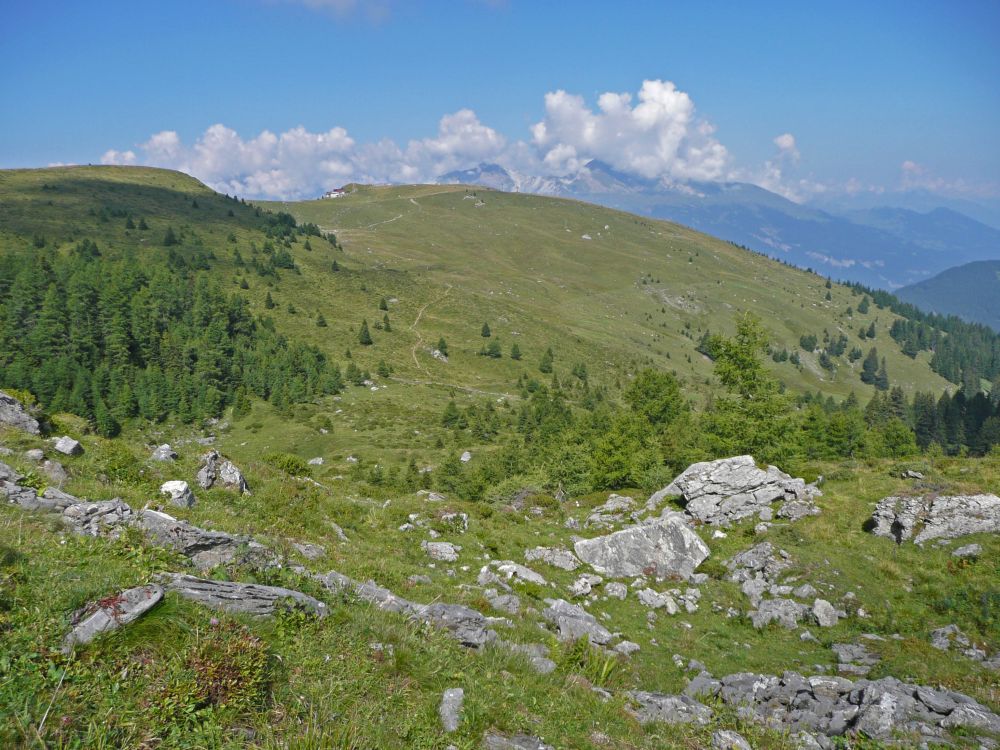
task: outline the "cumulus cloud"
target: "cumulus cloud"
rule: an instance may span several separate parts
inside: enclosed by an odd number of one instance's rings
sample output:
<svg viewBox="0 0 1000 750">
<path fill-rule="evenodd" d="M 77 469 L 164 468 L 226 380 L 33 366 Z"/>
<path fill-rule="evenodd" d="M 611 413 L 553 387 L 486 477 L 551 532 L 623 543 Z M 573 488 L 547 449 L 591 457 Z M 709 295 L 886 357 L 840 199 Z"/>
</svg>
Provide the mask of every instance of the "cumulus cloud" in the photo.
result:
<svg viewBox="0 0 1000 750">
<path fill-rule="evenodd" d="M 432 181 L 444 173 L 490 161 L 535 175 L 558 176 L 576 172 L 592 159 L 599 159 L 618 169 L 652 179 L 676 180 L 712 180 L 722 177 L 730 156 L 723 145 L 716 140 L 712 125 L 697 116 L 691 97 L 668 81 L 645 80 L 634 101 L 629 93 L 604 93 L 598 98 L 596 111 L 587 105 L 582 97 L 559 90 L 545 95 L 545 117 L 530 129 L 530 139 L 512 141 L 479 120 L 475 112 L 465 108 L 440 118 L 436 134 L 400 145 L 390 139 L 359 144 L 340 126 L 317 134 L 300 126 L 279 134 L 266 130 L 248 139 L 223 124 L 212 125 L 192 143 L 185 143 L 176 131 L 164 129 L 133 149 L 105 151 L 101 162 L 111 164 L 142 164 L 172 168 L 192 174 L 220 191 L 256 197 L 301 198 L 352 180 L 371 182 L 407 182 Z M 331 4 L 346 7 L 351 3 L 338 1 Z"/>
<path fill-rule="evenodd" d="M 797 148 L 795 136 L 790 133 L 785 133 L 778 136 L 773 139 L 774 144 L 779 148 L 779 154 L 783 157 L 788 158 L 797 163 L 800 158 L 800 154 Z"/>
<path fill-rule="evenodd" d="M 714 128 L 706 121 L 697 117 L 692 98 L 669 81 L 645 80 L 640 88 L 635 105 L 629 93 L 604 93 L 597 99 L 597 111 L 588 106 L 582 97 L 559 90 L 545 95 L 545 118 L 532 127 L 532 142 L 539 150 L 542 162 L 553 174 L 568 173 L 576 170 L 589 159 L 599 159 L 618 169 L 650 178 L 713 180 L 721 176 L 729 158 L 727 149 L 714 138 Z"/>
<path fill-rule="evenodd" d="M 900 166 L 900 188 L 904 190 L 921 189 L 958 197 L 981 198 L 994 198 L 1000 196 L 1000 183 L 993 181 L 972 181 L 959 178 L 948 178 L 935 175 L 926 167 L 912 160 L 906 160 Z"/>
</svg>

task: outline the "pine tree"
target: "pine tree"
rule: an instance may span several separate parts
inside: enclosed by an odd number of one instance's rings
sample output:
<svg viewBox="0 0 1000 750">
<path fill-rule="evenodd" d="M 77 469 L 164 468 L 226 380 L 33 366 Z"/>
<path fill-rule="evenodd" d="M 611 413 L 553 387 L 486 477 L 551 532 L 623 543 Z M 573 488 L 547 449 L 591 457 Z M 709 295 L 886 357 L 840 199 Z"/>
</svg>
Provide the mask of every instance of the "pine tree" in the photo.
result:
<svg viewBox="0 0 1000 750">
<path fill-rule="evenodd" d="M 368 346 L 374 344 L 368 328 L 367 321 L 363 320 L 360 331 L 359 330 L 358 340 L 361 345 Z"/>
<path fill-rule="evenodd" d="M 266 309 L 272 309 L 275 307 L 275 303 L 269 291 L 268 291 L 265 298 L 264 304 Z"/>
<path fill-rule="evenodd" d="M 521 360 L 522 355 L 519 347 L 516 342 L 512 345 L 510 355 L 511 359 L 517 361 Z"/>
<path fill-rule="evenodd" d="M 383 315 L 383 327 L 386 332 L 391 332 L 392 328 L 388 314 Z"/>
<path fill-rule="evenodd" d="M 388 311 L 388 304 L 386 298 L 382 296 L 379 303 L 379 310 L 384 311 Z"/>
<path fill-rule="evenodd" d="M 149 229 L 148 225 L 145 220 L 144 218 L 140 218 L 139 224 L 138 225 L 138 229 L 141 231 L 145 231 Z"/>
<path fill-rule="evenodd" d="M 448 356 L 448 346 L 446 341 L 444 337 L 440 337 L 436 347 L 439 352 L 444 356 Z"/>
<path fill-rule="evenodd" d="M 321 327 L 323 328 L 327 327 L 327 322 L 325 318 L 321 312 L 317 314 L 316 323 L 317 327 Z"/>
<path fill-rule="evenodd" d="M 491 331 L 488 323 L 484 322 L 481 331 L 481 337 L 487 338 L 491 336 Z"/>
<path fill-rule="evenodd" d="M 888 377 L 885 358 L 883 357 L 881 361 L 881 365 L 876 375 L 874 386 L 879 390 L 886 391 L 889 389 L 889 379 Z"/>
<path fill-rule="evenodd" d="M 548 374 L 553 372 L 553 361 L 554 357 L 552 349 L 548 348 L 541 358 L 539 365 L 539 371 L 543 373 Z"/>
<path fill-rule="evenodd" d="M 875 384 L 879 363 L 876 347 L 873 347 L 869 352 L 863 363 L 860 378 L 863 383 L 870 384 Z"/>
<path fill-rule="evenodd" d="M 874 321 L 869 325 L 866 334 L 867 338 L 872 339 L 876 339 L 876 331 Z"/>
<path fill-rule="evenodd" d="M 178 240 L 176 235 L 172 227 L 168 227 L 164 236 L 162 245 L 167 246 L 172 246 L 178 244 Z"/>
<path fill-rule="evenodd" d="M 331 268 L 333 272 L 337 272 L 340 270 L 340 266 L 336 260 L 335 259 L 332 263 Z"/>
</svg>

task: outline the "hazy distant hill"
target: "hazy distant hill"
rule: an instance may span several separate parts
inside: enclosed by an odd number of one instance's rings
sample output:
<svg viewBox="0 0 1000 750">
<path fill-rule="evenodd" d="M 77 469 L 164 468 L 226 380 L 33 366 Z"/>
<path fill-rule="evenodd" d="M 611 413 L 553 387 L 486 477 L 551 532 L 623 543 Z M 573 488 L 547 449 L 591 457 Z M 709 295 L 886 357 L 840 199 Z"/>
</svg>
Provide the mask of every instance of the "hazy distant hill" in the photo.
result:
<svg viewBox="0 0 1000 750">
<path fill-rule="evenodd" d="M 594 159 L 576 174 L 558 178 L 526 177 L 492 163 L 440 176 L 441 183 L 479 184 L 496 189 L 579 198 L 602 205 L 681 223 L 805 268 L 812 268 L 821 274 L 890 289 L 919 281 L 956 264 L 996 257 L 1000 249 L 1000 231 L 946 207 L 923 212 L 900 208 L 876 207 L 834 213 L 793 202 L 757 186 L 744 183 L 675 183 L 639 178 L 616 170 Z"/>
<path fill-rule="evenodd" d="M 954 314 L 969 321 L 982 323 L 1000 331 L 1000 260 L 973 262 L 947 270 L 930 279 L 898 290 L 897 296 L 926 310 L 946 314 Z"/>
</svg>

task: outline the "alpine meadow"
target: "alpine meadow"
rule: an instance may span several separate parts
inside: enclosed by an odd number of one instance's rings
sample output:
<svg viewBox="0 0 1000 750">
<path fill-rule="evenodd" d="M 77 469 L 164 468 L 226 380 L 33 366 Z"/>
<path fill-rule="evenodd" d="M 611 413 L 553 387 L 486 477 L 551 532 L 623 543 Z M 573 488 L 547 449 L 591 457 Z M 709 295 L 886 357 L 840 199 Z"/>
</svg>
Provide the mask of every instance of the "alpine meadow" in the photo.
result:
<svg viewBox="0 0 1000 750">
<path fill-rule="evenodd" d="M 693 6 L 649 9 L 581 4 L 564 14 L 519 3 L 259 2 L 135 9 L 104 0 L 91 10 L 4 9 L 12 28 L 46 37 L 30 71 L 20 34 L 0 56 L 15 111 L 0 132 L 0 292 L 0 747 L 29 750 L 299 750 L 409 748 L 443 750 L 886 750 L 890 748 L 1000 749 L 1000 333 L 990 321 L 999 203 L 994 159 L 967 151 L 996 114 L 977 87 L 1000 61 L 990 41 L 1000 19 L 987 5 L 824 9 L 730 7 L 721 21 Z M 634 96 L 614 82 L 656 62 L 699 90 L 700 108 L 671 80 L 646 78 Z M 964 82 L 929 109 L 912 79 L 946 76 Z M 448 107 L 435 136 L 403 139 L 426 107 Z M 601 67 L 566 39 L 601 28 Z M 523 94 L 551 64 L 542 115 Z M 942 29 L 954 36 L 933 59 L 917 54 Z M 879 172 L 886 153 L 905 155 L 900 179 Z M 826 33 L 864 59 L 830 54 Z M 747 47 L 753 34 L 775 36 L 774 50 Z M 712 234 L 658 218 L 676 212 Z M 823 124 L 825 107 L 844 107 L 845 117 Z M 572 93 L 606 84 L 594 101 Z M 246 138 L 219 119 L 261 132 Z"/>
</svg>

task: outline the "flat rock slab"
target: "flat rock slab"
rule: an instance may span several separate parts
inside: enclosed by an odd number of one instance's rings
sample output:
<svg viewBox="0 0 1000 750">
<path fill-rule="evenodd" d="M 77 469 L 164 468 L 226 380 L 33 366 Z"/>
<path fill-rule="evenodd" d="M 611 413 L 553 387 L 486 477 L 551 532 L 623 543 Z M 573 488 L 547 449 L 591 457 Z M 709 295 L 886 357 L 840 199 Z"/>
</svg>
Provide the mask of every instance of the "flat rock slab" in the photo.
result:
<svg viewBox="0 0 1000 750">
<path fill-rule="evenodd" d="M 642 576 L 689 579 L 697 568 L 710 554 L 709 548 L 686 522 L 681 514 L 672 514 L 648 523 L 630 527 L 604 536 L 579 540 L 574 545 L 575 554 L 600 574 L 616 578 Z"/>
<path fill-rule="evenodd" d="M 633 712 L 641 724 L 660 722 L 671 724 L 685 724 L 692 723 L 700 725 L 708 724 L 712 716 L 711 709 L 699 702 L 685 695 L 672 695 L 639 691 L 629 691 L 628 696 L 639 705 Z"/>
<path fill-rule="evenodd" d="M 236 561 L 258 566 L 266 566 L 274 563 L 278 557 L 269 548 L 245 536 L 207 530 L 176 519 L 166 513 L 145 509 L 140 511 L 134 522 L 153 543 L 172 548 L 188 558 L 201 570 L 207 570 Z"/>
<path fill-rule="evenodd" d="M 152 584 L 126 590 L 98 601 L 84 609 L 78 621 L 64 640 L 63 653 L 70 654 L 77 645 L 87 644 L 102 633 L 115 630 L 136 620 L 162 600 L 163 590 L 159 585 Z"/>
<path fill-rule="evenodd" d="M 0 390 L 0 424 L 18 429 L 36 435 L 40 433 L 40 424 L 30 413 L 19 400 Z"/>
<path fill-rule="evenodd" d="M 235 614 L 248 614 L 254 616 L 271 616 L 284 604 L 303 609 L 321 617 L 329 612 L 326 604 L 301 592 L 280 587 L 210 580 L 177 573 L 160 574 L 159 579 L 166 589 L 176 593 L 185 598 L 211 608 Z"/>
<path fill-rule="evenodd" d="M 443 730 L 448 733 L 457 731 L 460 722 L 462 705 L 464 701 L 464 690 L 461 688 L 449 688 L 443 692 L 438 712 L 442 725 Z"/>
<path fill-rule="evenodd" d="M 879 502 L 872 516 L 872 531 L 875 535 L 894 539 L 898 544 L 908 540 L 918 544 L 935 539 L 950 539 L 977 533 L 1000 532 L 1000 497 L 990 494 L 974 495 L 909 497 L 887 497 Z"/>
<path fill-rule="evenodd" d="M 573 571 L 577 569 L 581 563 L 571 551 L 560 548 L 537 547 L 525 551 L 525 560 L 530 563 L 539 560 L 551 566 L 559 568 L 566 571 Z"/>
<path fill-rule="evenodd" d="M 555 750 L 552 746 L 546 744 L 537 737 L 520 733 L 508 736 L 488 731 L 484 736 L 483 743 L 484 750 Z"/>
<path fill-rule="evenodd" d="M 541 612 L 542 617 L 556 626 L 558 639 L 565 641 L 574 641 L 587 636 L 592 644 L 599 645 L 607 645 L 615 636 L 598 622 L 596 618 L 581 607 L 570 603 L 562 599 L 546 599 L 547 608 Z"/>
<path fill-rule="evenodd" d="M 77 503 L 67 506 L 62 514 L 63 521 L 76 533 L 89 536 L 102 536 L 117 537 L 121 530 L 131 522 L 133 515 L 131 507 L 120 499 L 113 499 L 108 501 L 86 502 Z"/>
</svg>

